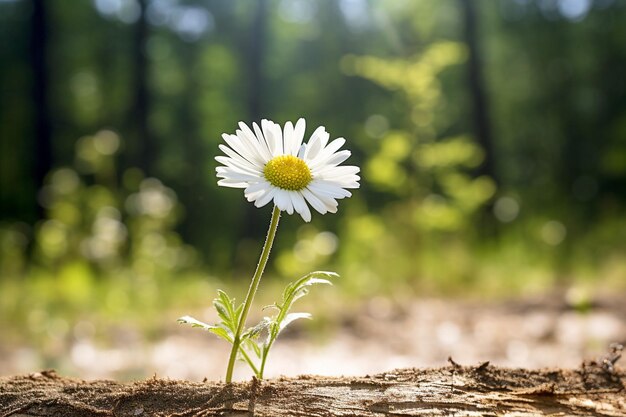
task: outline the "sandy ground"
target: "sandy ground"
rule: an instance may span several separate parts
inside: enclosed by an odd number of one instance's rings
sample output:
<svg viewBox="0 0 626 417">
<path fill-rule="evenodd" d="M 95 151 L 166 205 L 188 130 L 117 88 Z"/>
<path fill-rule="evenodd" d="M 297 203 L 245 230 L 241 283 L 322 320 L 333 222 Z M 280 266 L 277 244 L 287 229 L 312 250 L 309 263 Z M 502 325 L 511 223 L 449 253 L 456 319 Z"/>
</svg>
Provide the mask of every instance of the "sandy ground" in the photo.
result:
<svg viewBox="0 0 626 417">
<path fill-rule="evenodd" d="M 584 359 L 594 359 L 605 353 L 610 342 L 626 342 L 626 302 L 623 297 L 613 296 L 596 301 L 589 311 L 583 313 L 556 299 L 524 300 L 486 304 L 429 299 L 398 306 L 383 298 L 371 300 L 354 313 L 343 318 L 340 326 L 322 337 L 316 336 L 300 322 L 274 346 L 265 376 L 312 374 L 329 376 L 374 374 L 396 368 L 444 366 L 449 356 L 462 365 L 474 365 L 487 361 L 500 366 L 534 368 L 548 367 L 577 368 Z M 229 346 L 203 331 L 173 324 L 161 338 L 149 343 L 142 335 L 127 329 L 112 342 L 105 344 L 86 336 L 73 336 L 42 357 L 37 346 L 8 347 L 0 345 L 0 375 L 13 375 L 53 367 L 63 374 L 87 379 L 110 378 L 125 381 L 153 376 L 200 381 L 206 378 L 216 381 L 222 379 Z M 234 379 L 249 380 L 250 372 L 240 363 Z"/>
<path fill-rule="evenodd" d="M 255 379 L 241 383 L 227 384 L 211 381 L 195 382 L 155 378 L 125 384 L 109 380 L 86 381 L 61 376 L 52 371 L 0 378 L 0 417 L 35 417 L 60 416 L 71 417 L 116 416 L 204 417 L 223 416 L 288 417 L 301 416 L 331 417 L 440 416 L 470 417 L 483 416 L 590 416 L 623 417 L 626 413 L 626 373 L 618 368 L 609 370 L 597 363 L 587 363 L 585 367 L 569 370 L 555 368 L 540 370 L 501 368 L 486 364 L 469 367 L 460 366 L 451 361 L 448 367 L 419 369 L 398 369 L 375 375 L 337 378 L 305 375 L 295 378 L 279 378 L 260 381 Z"/>
</svg>

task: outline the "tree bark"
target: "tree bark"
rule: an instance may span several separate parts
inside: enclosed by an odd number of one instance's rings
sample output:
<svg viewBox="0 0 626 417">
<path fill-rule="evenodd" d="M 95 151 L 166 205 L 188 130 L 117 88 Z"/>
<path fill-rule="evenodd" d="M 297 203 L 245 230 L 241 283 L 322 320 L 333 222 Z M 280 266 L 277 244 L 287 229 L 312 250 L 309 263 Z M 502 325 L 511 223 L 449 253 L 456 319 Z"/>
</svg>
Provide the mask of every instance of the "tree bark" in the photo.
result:
<svg viewBox="0 0 626 417">
<path fill-rule="evenodd" d="M 44 185 L 45 177 L 52 167 L 52 138 L 50 110 L 48 100 L 48 72 L 49 66 L 47 57 L 49 34 L 49 21 L 46 0 L 33 0 L 32 5 L 30 53 L 32 73 L 32 89 L 34 137 L 35 137 L 33 174 L 37 191 Z M 43 216 L 43 208 L 37 203 L 36 192 L 34 202 L 39 219 Z"/>
<path fill-rule="evenodd" d="M 144 381 L 127 384 L 105 381 L 87 382 L 59 377 L 52 371 L 0 379 L 0 417 L 49 416 L 255 416 L 259 417 L 302 416 L 430 416 L 434 415 L 481 416 L 515 415 L 520 416 L 562 415 L 573 416 L 626 416 L 626 372 L 606 369 L 597 365 L 576 370 L 544 370 L 504 369 L 483 364 L 476 367 L 462 367 L 452 362 L 453 366 L 436 369 L 404 369 L 372 376 L 340 378 L 306 376 L 228 384 L 211 382 L 197 383 L 154 378 Z"/>
<path fill-rule="evenodd" d="M 262 116 L 263 77 L 263 59 L 265 50 L 267 31 L 268 9 L 266 0 L 258 0 L 253 17 L 251 26 L 247 57 L 249 70 L 248 75 L 249 84 L 248 105 L 249 114 L 252 120 L 258 121 Z"/>
<path fill-rule="evenodd" d="M 482 60 L 481 51 L 479 46 L 478 25 L 478 17 L 476 11 L 477 3 L 473 0 L 460 0 L 464 27 L 464 39 L 467 45 L 469 52 L 467 67 L 467 76 L 471 97 L 472 117 L 476 138 L 486 154 L 483 163 L 480 168 L 479 173 L 489 176 L 497 181 L 497 175 L 493 160 L 494 150 L 492 133 L 489 114 L 489 109 L 482 69 Z"/>
<path fill-rule="evenodd" d="M 252 18 L 246 52 L 248 87 L 247 103 L 249 118 L 249 125 L 253 122 L 260 123 L 260 119 L 264 117 L 263 100 L 264 89 L 263 88 L 264 83 L 263 64 L 265 53 L 267 37 L 268 13 L 268 7 L 267 0 L 257 0 L 255 9 Z M 264 232 L 265 222 L 258 222 L 258 209 L 250 204 L 245 204 L 245 216 L 242 220 L 241 231 L 243 237 L 256 237 L 261 236 Z"/>
<path fill-rule="evenodd" d="M 147 9 L 147 0 L 138 0 L 140 11 L 139 17 L 134 27 L 133 47 L 134 93 L 133 106 L 129 113 L 131 117 L 129 123 L 132 128 L 136 142 L 136 151 L 134 164 L 139 167 L 148 175 L 155 175 L 155 162 L 157 151 L 153 136 L 151 133 L 149 123 L 149 109 L 150 101 L 148 85 L 149 69 L 146 53 L 146 46 L 148 38 L 148 25 L 146 13 Z"/>
</svg>

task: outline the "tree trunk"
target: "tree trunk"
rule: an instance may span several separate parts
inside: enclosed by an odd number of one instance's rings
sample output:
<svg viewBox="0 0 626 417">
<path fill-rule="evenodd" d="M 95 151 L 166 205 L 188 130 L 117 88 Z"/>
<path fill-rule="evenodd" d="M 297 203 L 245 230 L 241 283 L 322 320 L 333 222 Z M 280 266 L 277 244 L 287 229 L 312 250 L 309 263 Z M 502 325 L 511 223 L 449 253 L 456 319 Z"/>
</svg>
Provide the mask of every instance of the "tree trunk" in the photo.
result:
<svg viewBox="0 0 626 417">
<path fill-rule="evenodd" d="M 481 174 L 487 175 L 497 181 L 497 175 L 493 161 L 494 151 L 492 134 L 490 122 L 488 101 L 485 90 L 485 85 L 482 72 L 482 60 L 481 51 L 479 47 L 479 38 L 477 30 L 478 26 L 478 17 L 476 11 L 477 3 L 473 0 L 459 0 L 461 5 L 462 14 L 464 23 L 464 39 L 469 51 L 467 67 L 467 76 L 471 97 L 472 117 L 476 139 L 483 149 L 485 153 L 485 158 L 479 172 Z"/>
<path fill-rule="evenodd" d="M 266 0 L 258 0 L 256 8 L 254 13 L 251 27 L 247 58 L 249 71 L 248 76 L 249 83 L 248 106 L 249 114 L 251 119 L 257 121 L 262 117 L 262 104 L 261 99 L 263 95 L 263 57 L 265 53 L 265 48 L 267 32 L 268 9 Z"/>
<path fill-rule="evenodd" d="M 129 115 L 131 116 L 129 123 L 134 134 L 135 146 L 134 165 L 139 167 L 148 175 L 154 175 L 156 152 L 156 146 L 154 142 L 154 138 L 151 133 L 149 123 L 149 95 L 148 82 L 149 72 L 148 63 L 146 55 L 146 47 L 148 36 L 148 25 L 146 13 L 147 9 L 147 0 L 138 0 L 140 11 L 139 17 L 134 27 L 133 47 L 134 93 L 133 106 L 130 110 Z"/>
<path fill-rule="evenodd" d="M 49 33 L 48 15 L 45 0 L 33 0 L 32 5 L 30 53 L 32 73 L 32 88 L 34 139 L 35 137 L 33 174 L 35 181 L 35 186 L 38 191 L 44 184 L 45 177 L 52 167 L 52 139 L 50 113 L 48 98 L 48 61 L 47 56 Z M 36 202 L 36 192 L 34 202 L 39 219 L 43 216 L 43 208 Z"/>
<path fill-rule="evenodd" d="M 263 72 L 263 65 L 267 34 L 268 6 L 266 0 L 257 0 L 256 8 L 252 17 L 250 29 L 250 33 L 246 50 L 248 89 L 247 104 L 249 116 L 249 126 L 253 122 L 260 123 L 260 119 L 264 117 L 262 100 L 264 91 L 263 90 L 264 79 Z M 245 204 L 245 215 L 241 227 L 242 237 L 251 237 L 255 238 L 264 234 L 265 222 L 257 222 L 259 211 L 252 204 Z"/>
<path fill-rule="evenodd" d="M 437 415 L 480 416 L 514 415 L 519 416 L 563 415 L 572 416 L 626 416 L 625 372 L 609 371 L 597 365 L 575 370 L 529 370 L 496 368 L 485 364 L 475 367 L 462 367 L 453 363 L 450 367 L 435 369 L 404 369 L 373 376 L 340 378 L 306 376 L 228 384 L 211 382 L 197 383 L 154 378 L 129 384 L 104 381 L 87 382 L 59 377 L 52 371 L 0 379 L 0 417 L 51 416 L 254 416 L 258 417 L 303 416 L 427 416 Z"/>
</svg>

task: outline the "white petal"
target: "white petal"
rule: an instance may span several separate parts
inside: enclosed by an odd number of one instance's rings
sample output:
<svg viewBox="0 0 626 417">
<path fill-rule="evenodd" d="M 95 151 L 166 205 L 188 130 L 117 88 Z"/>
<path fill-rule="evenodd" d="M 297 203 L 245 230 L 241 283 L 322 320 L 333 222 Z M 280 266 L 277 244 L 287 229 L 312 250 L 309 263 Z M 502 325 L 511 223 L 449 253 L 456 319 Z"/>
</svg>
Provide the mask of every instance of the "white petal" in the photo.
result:
<svg viewBox="0 0 626 417">
<path fill-rule="evenodd" d="M 303 197 L 300 192 L 292 191 L 289 194 L 294 207 L 295 211 L 299 213 L 305 222 L 310 222 L 311 218 L 311 213 Z"/>
<path fill-rule="evenodd" d="M 264 165 L 266 161 L 262 154 L 259 141 L 253 133 L 248 129 L 247 133 L 241 130 L 236 130 L 236 135 L 249 151 L 251 157 L 255 163 L 255 164 Z M 244 123 L 242 125 L 247 127 Z"/>
<path fill-rule="evenodd" d="M 266 139 L 258 129 L 257 125 L 254 132 L 244 123 L 240 121 L 239 126 L 242 130 L 236 130 L 237 136 L 241 138 L 242 141 L 246 142 L 248 146 L 252 151 L 253 154 L 257 157 L 261 164 L 265 164 L 270 159 L 270 154 Z M 254 122 L 253 127 L 257 124 Z"/>
<path fill-rule="evenodd" d="M 330 157 L 342 147 L 346 142 L 344 138 L 337 138 L 331 142 L 328 146 L 321 150 L 317 156 L 310 161 L 311 166 L 318 165 L 316 164 L 321 164 Z"/>
<path fill-rule="evenodd" d="M 307 186 L 310 190 L 316 194 L 316 195 L 321 194 L 334 198 L 343 198 L 350 197 L 351 193 L 341 187 L 331 183 L 324 181 L 319 180 L 315 180 Z"/>
<path fill-rule="evenodd" d="M 324 161 L 323 162 L 324 166 L 327 167 L 334 167 L 340 164 L 349 158 L 351 154 L 351 152 L 347 150 L 343 150 L 334 154 Z"/>
<path fill-rule="evenodd" d="M 305 152 L 304 160 L 308 162 L 313 160 L 318 154 L 325 145 L 329 138 L 329 134 L 325 130 L 324 126 L 319 126 L 314 132 L 311 137 L 307 145 L 307 152 Z"/>
<path fill-rule="evenodd" d="M 274 200 L 275 205 L 282 211 L 286 211 L 290 214 L 293 214 L 293 205 L 290 198 L 287 190 L 278 189 L 275 195 Z"/>
<path fill-rule="evenodd" d="M 309 188 L 309 192 L 310 191 L 324 204 L 326 208 L 329 212 L 334 213 L 337 211 L 338 204 L 334 197 L 331 196 L 326 193 L 321 193 L 315 192 Z"/>
<path fill-rule="evenodd" d="M 279 126 L 271 121 L 264 119 L 262 122 L 262 128 L 266 138 L 272 158 L 283 154 L 282 132 Z"/>
<path fill-rule="evenodd" d="M 253 201 L 257 199 L 261 195 L 268 191 L 271 187 L 267 181 L 263 181 L 255 184 L 249 184 L 249 186 L 245 189 L 244 194 L 249 201 Z M 261 192 L 261 194 L 257 193 Z"/>
<path fill-rule="evenodd" d="M 290 153 L 296 156 L 303 142 L 306 125 L 305 118 L 300 118 L 296 123 L 295 127 L 293 131 L 292 143 L 292 147 L 290 149 Z"/>
<path fill-rule="evenodd" d="M 272 186 L 265 194 L 260 196 L 255 202 L 255 206 L 258 208 L 262 207 L 269 203 L 273 199 L 276 194 L 278 190 Z"/>
<path fill-rule="evenodd" d="M 256 168 L 261 170 L 263 169 L 263 165 L 259 165 L 252 162 L 242 156 L 229 147 L 225 145 L 221 144 L 219 144 L 219 149 L 223 151 L 225 154 L 231 158 L 240 162 L 243 164 L 248 165 L 252 168 Z"/>
<path fill-rule="evenodd" d="M 350 189 L 356 189 L 360 188 L 360 185 L 358 181 L 358 176 L 356 179 L 344 180 L 338 180 L 334 181 L 338 186 L 345 189 L 345 188 Z"/>
<path fill-rule="evenodd" d="M 218 177 L 227 179 L 231 179 L 239 181 L 259 182 L 259 177 L 255 175 L 248 174 L 241 172 L 235 170 L 235 168 L 227 167 L 218 167 L 216 169 Z"/>
<path fill-rule="evenodd" d="M 253 127 L 255 132 L 256 137 L 259 139 L 259 149 L 265 161 L 269 161 L 271 158 L 271 153 L 269 149 L 269 146 L 267 142 L 267 138 L 263 134 L 257 123 L 253 123 Z"/>
<path fill-rule="evenodd" d="M 360 168 L 355 166 L 330 166 L 326 167 L 322 167 L 314 173 L 321 176 L 327 176 L 333 178 L 350 175 L 354 175 L 360 172 Z"/>
<path fill-rule="evenodd" d="M 263 162 L 255 150 L 250 144 L 248 140 L 243 139 L 236 135 L 231 135 L 225 134 L 221 136 L 231 148 L 238 153 L 247 160 L 256 164 L 263 164 Z"/>
<path fill-rule="evenodd" d="M 253 193 L 249 193 L 245 191 L 244 190 L 244 195 L 248 202 L 253 202 L 257 200 L 267 192 L 266 190 L 260 190 L 258 191 Z"/>
<path fill-rule="evenodd" d="M 218 185 L 221 186 L 233 188 L 246 188 L 248 185 L 248 183 L 244 182 L 237 181 L 229 179 L 221 179 L 218 181 Z"/>
<path fill-rule="evenodd" d="M 286 152 L 283 141 L 284 140 L 284 136 L 280 125 L 272 122 L 272 128 L 271 128 L 273 133 L 276 137 L 277 143 L 283 145 L 281 152 L 283 152 L 280 154 L 285 154 Z"/>
<path fill-rule="evenodd" d="M 235 167 L 242 171 L 246 173 L 253 174 L 260 176 L 262 175 L 261 170 L 249 164 L 242 163 L 240 160 L 236 160 L 225 156 L 218 156 L 214 159 L 222 164 L 228 167 Z"/>
<path fill-rule="evenodd" d="M 301 192 L 303 196 L 309 203 L 313 208 L 321 214 L 325 214 L 327 211 L 326 205 L 315 195 L 312 192 L 307 189 L 302 189 Z"/>
<path fill-rule="evenodd" d="M 300 148 L 297 154 L 297 157 L 304 160 L 304 156 L 306 152 L 307 145 L 303 144 Z"/>
<path fill-rule="evenodd" d="M 284 153 L 295 155 L 292 151 L 295 142 L 294 137 L 294 127 L 291 121 L 286 121 L 283 131 L 283 135 L 285 146 L 286 152 Z"/>
</svg>

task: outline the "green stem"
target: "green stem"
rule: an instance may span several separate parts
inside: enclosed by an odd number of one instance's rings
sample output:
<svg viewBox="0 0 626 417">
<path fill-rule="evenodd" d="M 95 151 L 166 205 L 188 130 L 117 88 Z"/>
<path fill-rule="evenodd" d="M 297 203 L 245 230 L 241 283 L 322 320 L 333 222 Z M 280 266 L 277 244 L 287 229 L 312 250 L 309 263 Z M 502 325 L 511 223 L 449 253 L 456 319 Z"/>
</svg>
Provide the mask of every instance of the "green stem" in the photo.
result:
<svg viewBox="0 0 626 417">
<path fill-rule="evenodd" d="M 275 323 L 276 323 L 275 327 L 270 330 L 270 336 L 268 342 L 263 351 L 261 361 L 259 372 L 259 379 L 263 379 L 264 370 L 268 355 L 270 350 L 278 336 L 279 328 L 278 326 L 280 326 L 293 302 L 293 298 L 297 292 L 292 292 L 289 296 L 282 304 L 279 308 L 279 312 L 276 319 Z"/>
<path fill-rule="evenodd" d="M 256 366 L 243 347 L 243 346 L 240 345 L 240 349 L 239 350 L 247 364 L 248 364 L 253 371 L 255 375 L 258 379 L 262 379 L 262 372 L 260 373 Z"/>
<path fill-rule="evenodd" d="M 272 335 L 267 345 L 263 351 L 262 354 L 261 362 L 259 372 L 259 379 L 263 379 L 264 370 L 268 355 L 271 348 L 275 340 L 277 335 Z"/>
<path fill-rule="evenodd" d="M 232 376 L 237 353 L 240 347 L 241 341 L 241 335 L 245 326 L 245 322 L 253 300 L 259 285 L 261 277 L 268 260 L 271 249 L 276 233 L 280 217 L 280 209 L 275 206 L 273 210 L 269 228 L 259 261 L 246 296 L 236 332 L 233 340 L 233 344 L 229 359 L 226 376 L 226 383 L 232 382 Z"/>
</svg>

